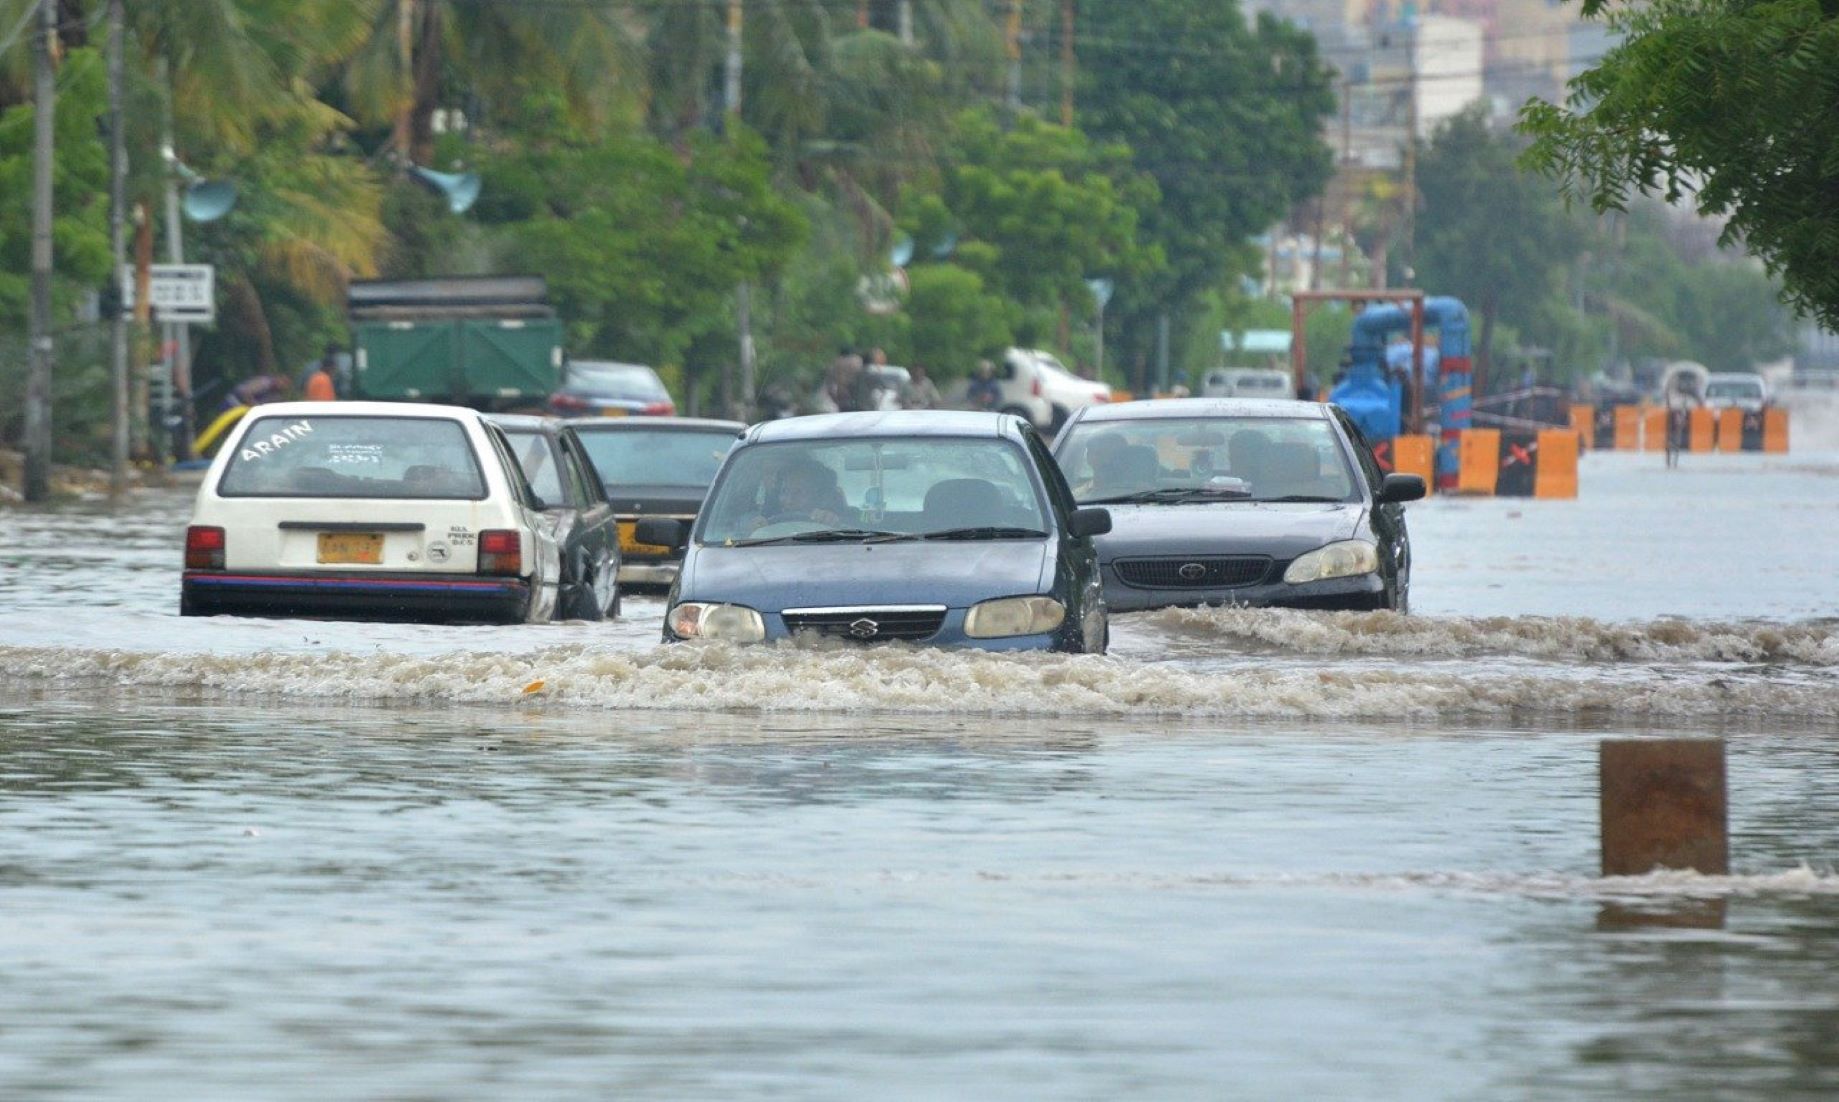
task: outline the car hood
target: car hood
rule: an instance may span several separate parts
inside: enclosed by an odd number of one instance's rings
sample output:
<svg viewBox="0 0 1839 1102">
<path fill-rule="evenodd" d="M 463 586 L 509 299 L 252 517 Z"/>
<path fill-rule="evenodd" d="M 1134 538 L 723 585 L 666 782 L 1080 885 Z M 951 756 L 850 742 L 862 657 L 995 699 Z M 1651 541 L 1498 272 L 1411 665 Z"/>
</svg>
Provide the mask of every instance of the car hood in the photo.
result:
<svg viewBox="0 0 1839 1102">
<path fill-rule="evenodd" d="M 1231 502 L 1212 504 L 1115 504 L 1107 506 L 1114 520 L 1111 532 L 1095 540 L 1101 561 L 1140 556 L 1215 554 L 1261 554 L 1284 560 L 1332 541 L 1352 537 L 1361 530 L 1366 506 L 1361 502 L 1270 504 Z"/>
<path fill-rule="evenodd" d="M 1045 592 L 1052 582 L 1050 540 L 1015 541 L 789 545 L 731 548 L 710 545 L 691 549 L 680 580 L 679 599 L 739 603 L 764 611 L 808 607 L 905 604 L 941 604 L 958 609 L 989 598 Z"/>
</svg>

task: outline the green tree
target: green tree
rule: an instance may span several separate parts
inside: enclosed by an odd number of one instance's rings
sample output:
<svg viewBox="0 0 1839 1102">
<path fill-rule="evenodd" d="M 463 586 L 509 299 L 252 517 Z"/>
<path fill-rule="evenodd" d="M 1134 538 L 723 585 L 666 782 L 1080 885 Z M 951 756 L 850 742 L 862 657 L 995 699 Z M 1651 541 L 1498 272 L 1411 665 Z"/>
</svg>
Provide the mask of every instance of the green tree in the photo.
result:
<svg viewBox="0 0 1839 1102">
<path fill-rule="evenodd" d="M 756 136 L 744 132 L 725 142 L 706 135 L 693 137 L 687 162 L 665 144 L 640 133 L 580 144 L 561 143 L 487 159 L 482 169 L 496 182 L 489 202 L 482 201 L 480 213 L 506 262 L 546 275 L 576 351 L 671 364 L 680 363 L 692 340 L 727 318 L 727 297 L 740 279 L 758 279 L 776 274 L 802 241 L 806 226 L 801 210 L 771 189 L 764 146 Z"/>
<path fill-rule="evenodd" d="M 915 195 L 906 218 L 907 230 L 927 249 L 958 237 L 956 264 L 976 270 L 989 291 L 1005 298 L 1019 310 L 1071 311 L 1083 320 L 1095 308 L 1084 279 L 1099 272 L 1123 282 L 1157 271 L 1163 263 L 1159 247 L 1139 243 L 1140 211 L 1153 207 L 1157 197 L 1154 183 L 1131 168 L 1129 149 L 1119 144 L 1093 145 L 1082 133 L 1025 116 L 1005 131 L 988 108 L 961 114 L 943 160 L 940 192 Z"/>
<path fill-rule="evenodd" d="M 907 311 L 912 319 L 911 344 L 912 360 L 923 364 L 940 382 L 969 374 L 979 358 L 995 356 L 1014 340 L 1003 300 L 986 289 L 983 279 L 974 272 L 951 265 L 928 265 L 913 269 Z"/>
<path fill-rule="evenodd" d="M 1624 39 L 1573 83 L 1566 105 L 1532 102 L 1522 112 L 1521 126 L 1535 138 L 1526 160 L 1560 178 L 1567 194 L 1587 199 L 1598 211 L 1624 208 L 1635 194 L 1659 194 L 1673 202 L 1689 195 L 1702 215 L 1728 219 L 1725 241 L 1741 242 L 1781 277 L 1788 301 L 1830 326 L 1839 328 L 1839 111 L 1834 111 L 1834 59 L 1839 56 L 1839 8 L 1819 0 L 1662 0 L 1612 9 L 1608 0 L 1584 0 L 1585 15 L 1602 17 Z"/>
<path fill-rule="evenodd" d="M 1508 138 L 1489 131 L 1484 108 L 1478 105 L 1442 123 L 1419 154 L 1418 189 L 1422 212 L 1417 220 L 1414 258 L 1419 286 L 1462 297 L 1478 319 L 1475 352 L 1478 372 L 1486 379 L 1492 363 L 1496 322 L 1505 319 L 1523 332 L 1535 331 L 1540 314 L 1555 298 L 1562 301 L 1569 272 L 1585 241 L 1582 227 L 1539 177 L 1516 166 L 1517 146 Z"/>
<path fill-rule="evenodd" d="M 1235 247 L 1280 219 L 1299 201 L 1317 194 L 1331 175 L 1331 153 L 1320 137 L 1324 121 L 1334 110 L 1330 71 L 1321 63 L 1311 35 L 1262 13 L 1249 26 L 1239 4 L 1225 0 L 1137 0 L 1086 6 L 1080 27 L 1080 87 L 1078 123 L 1098 141 L 1127 143 L 1160 188 L 1161 200 L 1143 228 L 1167 257 L 1167 275 L 1136 288 L 1121 287 L 1111 315 L 1124 322 L 1124 344 L 1134 345 L 1140 360 L 1154 334 L 1149 320 L 1161 311 L 1185 309 L 1199 294 L 1220 285 Z"/>
</svg>

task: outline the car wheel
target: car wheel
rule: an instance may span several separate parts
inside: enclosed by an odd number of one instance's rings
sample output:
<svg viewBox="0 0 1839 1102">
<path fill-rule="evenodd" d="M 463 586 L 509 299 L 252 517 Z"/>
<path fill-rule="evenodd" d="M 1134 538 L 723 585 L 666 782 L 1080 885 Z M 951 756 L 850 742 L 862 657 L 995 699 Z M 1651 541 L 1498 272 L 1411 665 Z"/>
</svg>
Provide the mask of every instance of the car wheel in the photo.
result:
<svg viewBox="0 0 1839 1102">
<path fill-rule="evenodd" d="M 1057 435 L 1071 416 L 1070 411 L 1059 405 L 1053 405 L 1052 410 L 1049 431 Z"/>
<path fill-rule="evenodd" d="M 200 615 L 190 598 L 182 593 L 180 600 L 179 613 L 180 617 L 192 617 Z"/>
<path fill-rule="evenodd" d="M 571 569 L 564 571 L 564 579 L 560 582 L 555 620 L 600 620 L 600 610 L 595 604 L 592 577 L 584 560 L 577 559 Z"/>
</svg>

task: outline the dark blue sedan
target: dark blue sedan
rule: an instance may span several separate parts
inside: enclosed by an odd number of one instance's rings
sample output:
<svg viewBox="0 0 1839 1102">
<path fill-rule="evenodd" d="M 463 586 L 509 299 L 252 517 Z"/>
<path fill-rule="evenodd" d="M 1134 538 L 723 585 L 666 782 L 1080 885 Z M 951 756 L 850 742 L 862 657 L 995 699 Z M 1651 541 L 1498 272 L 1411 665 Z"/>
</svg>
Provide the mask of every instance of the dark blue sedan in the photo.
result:
<svg viewBox="0 0 1839 1102">
<path fill-rule="evenodd" d="M 678 520 L 641 520 L 638 537 L 648 543 L 688 545 L 665 619 L 664 640 L 772 641 L 803 636 L 863 643 L 898 641 L 1009 650 L 1104 651 L 1109 619 L 1092 538 L 1110 530 L 1107 510 L 1078 507 L 1051 455 L 1031 427 L 1017 417 L 975 412 L 905 411 L 811 416 L 769 422 L 750 429 L 723 464 L 693 529 Z"/>
</svg>

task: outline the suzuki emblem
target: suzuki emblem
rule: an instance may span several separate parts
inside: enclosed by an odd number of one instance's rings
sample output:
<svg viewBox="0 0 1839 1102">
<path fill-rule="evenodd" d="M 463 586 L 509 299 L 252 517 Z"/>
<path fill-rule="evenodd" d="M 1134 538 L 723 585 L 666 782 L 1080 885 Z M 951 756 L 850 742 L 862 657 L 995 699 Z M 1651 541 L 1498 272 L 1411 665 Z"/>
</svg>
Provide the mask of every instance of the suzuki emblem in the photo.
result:
<svg viewBox="0 0 1839 1102">
<path fill-rule="evenodd" d="M 871 639 L 877 636 L 879 631 L 879 624 L 872 619 L 862 618 L 849 624 L 848 629 L 851 636 L 860 639 Z"/>
</svg>

